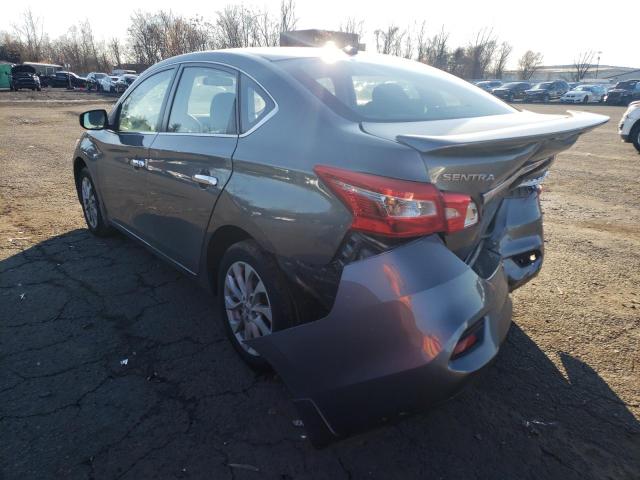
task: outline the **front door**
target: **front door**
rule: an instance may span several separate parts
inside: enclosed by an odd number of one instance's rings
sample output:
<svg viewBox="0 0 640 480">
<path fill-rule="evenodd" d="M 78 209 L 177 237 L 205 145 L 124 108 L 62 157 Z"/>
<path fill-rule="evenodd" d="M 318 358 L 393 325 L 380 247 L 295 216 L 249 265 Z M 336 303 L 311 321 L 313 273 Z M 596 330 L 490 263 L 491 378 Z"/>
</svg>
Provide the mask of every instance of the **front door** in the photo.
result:
<svg viewBox="0 0 640 480">
<path fill-rule="evenodd" d="M 97 146 L 103 156 L 103 161 L 98 162 L 99 168 L 100 189 L 110 220 L 145 240 L 151 235 L 147 211 L 147 165 L 149 149 L 157 133 L 161 120 L 161 115 L 175 69 L 169 69 L 157 73 L 147 78 L 128 95 L 120 105 L 116 115 L 114 129 L 101 131 L 94 136 Z"/>
<path fill-rule="evenodd" d="M 232 172 L 232 156 L 238 140 L 236 103 L 237 89 L 237 74 L 230 69 L 204 64 L 188 64 L 181 67 L 172 105 L 165 114 L 165 126 L 152 143 L 147 163 L 149 216 L 151 222 L 152 244 L 166 255 L 193 273 L 197 273 L 203 238 L 216 201 Z"/>
</svg>

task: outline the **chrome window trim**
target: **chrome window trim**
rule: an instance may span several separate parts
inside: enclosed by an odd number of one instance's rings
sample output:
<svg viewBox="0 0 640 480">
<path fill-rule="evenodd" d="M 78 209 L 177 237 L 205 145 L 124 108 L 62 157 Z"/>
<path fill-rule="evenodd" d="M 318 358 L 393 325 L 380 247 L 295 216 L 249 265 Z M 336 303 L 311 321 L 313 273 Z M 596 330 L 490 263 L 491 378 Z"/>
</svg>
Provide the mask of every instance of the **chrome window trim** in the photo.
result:
<svg viewBox="0 0 640 480">
<path fill-rule="evenodd" d="M 279 110 L 279 106 L 276 100 L 266 88 L 256 79 L 245 71 L 240 68 L 223 62 L 202 60 L 187 60 L 185 61 L 175 62 L 163 66 L 163 68 L 168 67 L 179 66 L 191 64 L 208 64 L 221 66 L 238 72 L 246 76 L 256 83 L 267 94 L 274 104 L 274 108 L 262 119 L 245 133 L 232 135 L 228 134 L 192 133 L 182 132 L 156 132 L 160 134 L 179 135 L 219 137 L 237 137 L 242 138 L 246 137 L 258 129 L 274 116 Z"/>
<path fill-rule="evenodd" d="M 158 132 L 157 131 L 158 135 L 181 136 L 187 136 L 210 137 L 216 137 L 231 138 L 235 138 L 239 136 L 238 134 L 223 134 L 209 133 L 187 132 L 166 132 L 160 131 L 162 132 Z"/>
</svg>

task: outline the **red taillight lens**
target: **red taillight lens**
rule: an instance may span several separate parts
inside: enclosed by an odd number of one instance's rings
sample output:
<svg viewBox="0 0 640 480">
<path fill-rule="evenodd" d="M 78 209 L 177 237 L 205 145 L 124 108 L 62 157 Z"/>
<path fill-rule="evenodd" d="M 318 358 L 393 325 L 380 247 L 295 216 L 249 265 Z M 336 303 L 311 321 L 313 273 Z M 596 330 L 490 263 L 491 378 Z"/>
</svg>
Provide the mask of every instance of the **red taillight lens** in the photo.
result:
<svg viewBox="0 0 640 480">
<path fill-rule="evenodd" d="M 476 205 L 468 195 L 439 191 L 433 184 L 401 180 L 324 166 L 316 166 L 314 171 L 323 181 L 345 204 L 353 214 L 352 228 L 371 233 L 397 237 L 410 237 L 439 232 L 453 233 L 478 222 L 478 215 Z"/>
<path fill-rule="evenodd" d="M 476 333 L 471 333 L 460 340 L 455 346 L 452 355 L 452 359 L 461 356 L 465 352 L 472 348 L 478 341 L 478 337 Z"/>
</svg>

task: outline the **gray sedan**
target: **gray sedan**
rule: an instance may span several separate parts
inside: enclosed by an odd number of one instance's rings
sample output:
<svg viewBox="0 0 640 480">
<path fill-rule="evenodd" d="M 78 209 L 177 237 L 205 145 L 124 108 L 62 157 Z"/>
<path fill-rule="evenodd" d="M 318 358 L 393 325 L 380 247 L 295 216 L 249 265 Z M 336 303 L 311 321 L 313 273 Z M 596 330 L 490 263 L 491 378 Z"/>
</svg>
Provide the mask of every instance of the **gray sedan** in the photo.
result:
<svg viewBox="0 0 640 480">
<path fill-rule="evenodd" d="M 607 121 L 607 117 L 586 113 L 546 115 L 518 111 L 483 90 L 455 77 L 413 61 L 328 48 L 272 48 L 193 53 L 162 61 L 143 73 L 123 95 L 110 113 L 98 109 L 81 115 L 80 124 L 88 130 L 80 139 L 73 158 L 73 172 L 89 230 L 103 236 L 117 228 L 203 284 L 219 300 L 221 317 L 231 342 L 245 362 L 256 368 L 273 367 L 289 387 L 312 440 L 317 446 L 453 396 L 493 360 L 511 325 L 511 292 L 536 276 L 545 256 L 538 189 L 557 153 L 570 147 L 580 134 Z"/>
</svg>

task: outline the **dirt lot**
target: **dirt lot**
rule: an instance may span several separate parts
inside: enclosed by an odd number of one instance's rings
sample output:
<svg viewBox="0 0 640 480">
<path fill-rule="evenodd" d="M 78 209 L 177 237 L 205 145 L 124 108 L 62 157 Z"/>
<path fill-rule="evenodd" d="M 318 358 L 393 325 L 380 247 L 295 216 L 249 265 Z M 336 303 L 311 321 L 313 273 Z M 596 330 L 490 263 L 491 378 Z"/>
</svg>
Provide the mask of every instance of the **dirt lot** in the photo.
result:
<svg viewBox="0 0 640 480">
<path fill-rule="evenodd" d="M 497 361 L 480 382 L 446 405 L 398 423 L 342 442 L 320 451 L 313 449 L 292 421 L 297 417 L 282 383 L 274 376 L 256 376 L 243 365 L 225 339 L 211 299 L 199 287 L 121 235 L 103 241 L 87 234 L 73 186 L 69 159 L 80 131 L 76 114 L 92 107 L 106 107 L 113 99 L 77 92 L 0 94 L 0 478 L 199 478 L 276 479 L 309 478 L 487 478 L 638 479 L 640 470 L 640 158 L 631 145 L 619 143 L 615 128 L 624 108 L 596 106 L 586 108 L 612 116 L 610 123 L 583 137 L 574 148 L 559 157 L 542 194 L 547 237 L 545 265 L 539 277 L 515 294 L 515 323 Z M 535 111 L 560 112 L 566 106 L 527 106 Z"/>
</svg>

